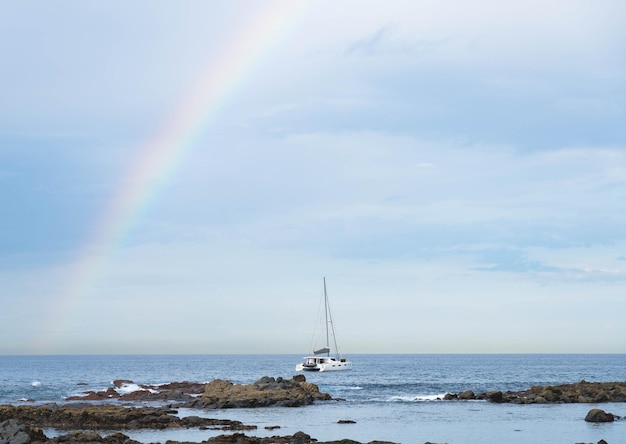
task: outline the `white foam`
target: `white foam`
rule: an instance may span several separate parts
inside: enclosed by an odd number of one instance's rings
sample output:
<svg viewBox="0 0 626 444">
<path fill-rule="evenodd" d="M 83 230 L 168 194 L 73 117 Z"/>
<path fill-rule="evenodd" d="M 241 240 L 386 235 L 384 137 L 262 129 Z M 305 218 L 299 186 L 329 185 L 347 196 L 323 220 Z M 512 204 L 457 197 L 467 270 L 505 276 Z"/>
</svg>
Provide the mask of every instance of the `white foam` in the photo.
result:
<svg viewBox="0 0 626 444">
<path fill-rule="evenodd" d="M 404 396 L 393 396 L 388 399 L 391 402 L 419 402 L 432 401 L 443 400 L 447 393 L 442 393 L 444 394 L 428 395 Z"/>
<path fill-rule="evenodd" d="M 123 383 L 121 386 L 115 389 L 121 395 L 130 393 L 138 391 L 143 391 L 144 389 L 138 385 L 133 383 Z"/>
<path fill-rule="evenodd" d="M 41 382 L 39 381 L 34 381 L 30 384 L 34 387 L 38 387 L 41 386 Z"/>
</svg>

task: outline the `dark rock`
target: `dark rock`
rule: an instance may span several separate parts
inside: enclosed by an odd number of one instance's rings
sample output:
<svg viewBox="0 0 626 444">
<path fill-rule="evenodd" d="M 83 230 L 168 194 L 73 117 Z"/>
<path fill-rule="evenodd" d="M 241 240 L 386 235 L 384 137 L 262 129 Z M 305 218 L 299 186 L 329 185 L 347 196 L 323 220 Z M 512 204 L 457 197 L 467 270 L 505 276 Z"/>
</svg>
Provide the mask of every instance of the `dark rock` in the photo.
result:
<svg viewBox="0 0 626 444">
<path fill-rule="evenodd" d="M 475 399 L 475 393 L 471 390 L 466 390 L 458 395 L 458 399 L 463 400 L 468 400 Z"/>
<path fill-rule="evenodd" d="M 205 443 L 222 444 L 309 444 L 317 441 L 311 438 L 308 434 L 301 432 L 297 432 L 293 435 L 280 437 L 276 436 L 260 438 L 237 433 L 229 435 L 221 435 L 214 437 L 208 439 Z"/>
<path fill-rule="evenodd" d="M 340 420 L 339 419 L 338 424 L 356 424 L 356 421 L 352 420 L 348 420 L 344 419 L 345 420 Z"/>
<path fill-rule="evenodd" d="M 76 444 L 100 443 L 115 444 L 141 444 L 140 442 L 133 440 L 127 436 L 119 432 L 113 433 L 105 437 L 103 437 L 95 431 L 75 431 L 68 434 L 62 435 L 48 441 L 48 442 L 53 443 Z"/>
<path fill-rule="evenodd" d="M 357 441 L 349 439 L 340 439 L 342 440 L 326 441 L 323 443 L 319 443 L 322 444 L 362 444 Z"/>
<path fill-rule="evenodd" d="M 487 400 L 488 400 L 495 403 L 502 403 L 504 400 L 503 395 L 501 391 L 489 391 L 491 392 L 487 392 L 485 396 Z"/>
<path fill-rule="evenodd" d="M 4 421 L 0 422 L 0 443 L 5 444 L 27 444 L 33 441 L 46 441 L 47 439 L 41 430 L 36 427 L 32 427 L 22 423 L 15 419 L 9 419 Z"/>
<path fill-rule="evenodd" d="M 117 379 L 113 381 L 113 384 L 115 388 L 120 388 L 124 385 L 130 384 L 134 384 L 132 380 L 122 379 Z"/>
<path fill-rule="evenodd" d="M 613 422 L 615 419 L 615 415 L 608 413 L 601 409 L 594 408 L 594 409 L 589 410 L 585 418 L 585 421 L 590 422 L 596 423 Z"/>
</svg>

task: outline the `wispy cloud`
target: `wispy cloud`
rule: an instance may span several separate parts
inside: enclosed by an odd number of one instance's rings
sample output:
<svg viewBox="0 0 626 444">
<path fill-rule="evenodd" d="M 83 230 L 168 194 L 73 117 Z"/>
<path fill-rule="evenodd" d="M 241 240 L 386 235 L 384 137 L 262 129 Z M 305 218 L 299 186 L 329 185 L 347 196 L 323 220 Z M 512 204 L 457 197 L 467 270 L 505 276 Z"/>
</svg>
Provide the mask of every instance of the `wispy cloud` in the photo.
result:
<svg viewBox="0 0 626 444">
<path fill-rule="evenodd" d="M 344 54 L 347 55 L 374 55 L 380 53 L 391 35 L 393 28 L 391 25 L 386 25 L 381 27 L 371 34 L 357 40 L 348 46 Z"/>
<path fill-rule="evenodd" d="M 489 265 L 473 268 L 478 271 L 497 272 L 506 272 L 528 274 L 532 276 L 535 275 L 540 279 L 552 278 L 556 280 L 571 282 L 589 283 L 596 282 L 622 282 L 626 281 L 626 269 L 582 268 L 567 267 L 550 265 L 538 260 L 529 259 L 528 254 L 521 250 L 503 249 L 495 249 L 480 251 L 478 261 Z"/>
</svg>

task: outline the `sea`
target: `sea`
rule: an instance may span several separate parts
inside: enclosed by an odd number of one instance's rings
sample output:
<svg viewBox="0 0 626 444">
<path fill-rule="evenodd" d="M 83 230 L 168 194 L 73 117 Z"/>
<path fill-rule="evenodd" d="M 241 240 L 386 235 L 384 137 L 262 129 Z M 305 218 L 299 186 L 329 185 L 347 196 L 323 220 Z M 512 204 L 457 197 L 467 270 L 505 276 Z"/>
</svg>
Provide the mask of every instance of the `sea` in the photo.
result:
<svg viewBox="0 0 626 444">
<path fill-rule="evenodd" d="M 626 444 L 626 419 L 600 424 L 587 423 L 583 419 L 589 410 L 596 407 L 626 418 L 626 403 L 531 405 L 495 404 L 484 401 L 447 401 L 442 399 L 445 394 L 473 390 L 476 394 L 494 390 L 523 390 L 535 385 L 556 385 L 584 380 L 601 382 L 626 381 L 626 354 L 358 354 L 346 357 L 353 362 L 353 370 L 339 372 L 305 373 L 307 380 L 341 401 L 326 401 L 303 407 L 273 407 L 245 409 L 202 410 L 178 409 L 179 416 L 193 415 L 241 421 L 258 429 L 244 432 L 252 436 L 286 436 L 301 431 L 320 441 L 349 439 L 365 443 L 377 440 L 404 443 L 472 444 L 477 443 L 596 443 L 603 439 L 609 444 Z M 264 376 L 291 378 L 302 356 L 298 355 L 90 355 L 0 356 L 0 404 L 33 405 L 53 402 L 61 404 L 68 397 L 88 391 L 106 390 L 115 379 L 132 380 L 123 390 L 136 390 L 135 384 L 158 384 L 183 381 L 206 382 L 226 378 L 234 383 L 250 384 Z M 127 430 L 122 432 L 143 443 L 164 443 L 168 440 L 199 442 L 225 432 L 212 430 L 184 429 L 180 430 Z M 53 429 L 43 429 L 49 438 L 65 432 Z M 103 436 L 114 431 L 99 431 Z M 354 423 L 339 423 L 343 419 Z"/>
</svg>

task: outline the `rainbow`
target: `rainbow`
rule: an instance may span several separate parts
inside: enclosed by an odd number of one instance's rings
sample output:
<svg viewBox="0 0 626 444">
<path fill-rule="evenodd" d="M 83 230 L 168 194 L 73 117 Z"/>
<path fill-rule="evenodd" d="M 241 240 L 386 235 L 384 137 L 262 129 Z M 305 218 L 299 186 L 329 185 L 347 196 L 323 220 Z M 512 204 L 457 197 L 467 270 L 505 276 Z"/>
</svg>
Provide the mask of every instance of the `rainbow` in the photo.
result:
<svg viewBox="0 0 626 444">
<path fill-rule="evenodd" d="M 201 74 L 197 83 L 190 88 L 156 136 L 144 145 L 139 156 L 133 164 L 104 209 L 102 215 L 71 268 L 70 278 L 54 312 L 50 316 L 50 323 L 42 334 L 41 342 L 35 346 L 37 353 L 55 352 L 67 335 L 73 320 L 80 310 L 81 303 L 87 299 L 104 271 L 108 261 L 114 253 L 131 227 L 141 218 L 142 214 L 154 200 L 161 185 L 176 172 L 177 168 L 202 134 L 208 129 L 230 96 L 246 79 L 262 59 L 287 33 L 300 15 L 305 6 L 305 2 L 298 0 L 263 2 L 263 9 L 234 33 L 234 38 L 223 47 L 217 60 L 213 56 Z"/>
</svg>

